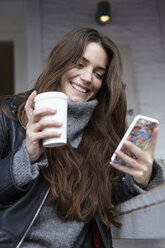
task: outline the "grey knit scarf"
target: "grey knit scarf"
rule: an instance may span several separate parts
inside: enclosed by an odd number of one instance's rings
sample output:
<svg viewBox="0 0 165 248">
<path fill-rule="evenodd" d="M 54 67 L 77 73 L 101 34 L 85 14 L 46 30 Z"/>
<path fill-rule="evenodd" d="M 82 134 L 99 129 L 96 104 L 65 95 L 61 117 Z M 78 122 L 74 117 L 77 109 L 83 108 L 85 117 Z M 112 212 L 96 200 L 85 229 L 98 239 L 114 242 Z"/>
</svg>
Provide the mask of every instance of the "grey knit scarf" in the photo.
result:
<svg viewBox="0 0 165 248">
<path fill-rule="evenodd" d="M 98 100 L 95 99 L 88 102 L 69 102 L 68 105 L 68 114 L 67 133 L 68 139 L 73 147 L 77 149 L 82 139 L 84 129 L 87 126 L 90 119 L 98 103 Z"/>
</svg>

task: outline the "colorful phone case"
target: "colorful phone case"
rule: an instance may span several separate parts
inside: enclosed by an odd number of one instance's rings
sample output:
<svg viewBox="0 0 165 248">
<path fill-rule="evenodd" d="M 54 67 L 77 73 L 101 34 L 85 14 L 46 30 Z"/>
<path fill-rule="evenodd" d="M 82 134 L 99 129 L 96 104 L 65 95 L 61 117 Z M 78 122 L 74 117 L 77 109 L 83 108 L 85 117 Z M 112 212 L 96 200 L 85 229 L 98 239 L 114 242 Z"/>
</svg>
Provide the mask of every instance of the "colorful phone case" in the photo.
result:
<svg viewBox="0 0 165 248">
<path fill-rule="evenodd" d="M 158 120 L 147 117 L 145 116 L 139 115 L 134 118 L 134 119 L 117 148 L 116 150 L 120 150 L 129 156 L 134 158 L 136 159 L 135 155 L 131 154 L 131 153 L 123 144 L 125 140 L 129 140 L 141 149 L 144 150 L 146 149 L 151 136 L 151 134 L 154 128 L 158 126 L 159 123 Z M 127 164 L 123 162 L 120 158 L 117 157 L 115 152 L 111 158 L 111 161 L 118 164 L 127 165 Z"/>
</svg>

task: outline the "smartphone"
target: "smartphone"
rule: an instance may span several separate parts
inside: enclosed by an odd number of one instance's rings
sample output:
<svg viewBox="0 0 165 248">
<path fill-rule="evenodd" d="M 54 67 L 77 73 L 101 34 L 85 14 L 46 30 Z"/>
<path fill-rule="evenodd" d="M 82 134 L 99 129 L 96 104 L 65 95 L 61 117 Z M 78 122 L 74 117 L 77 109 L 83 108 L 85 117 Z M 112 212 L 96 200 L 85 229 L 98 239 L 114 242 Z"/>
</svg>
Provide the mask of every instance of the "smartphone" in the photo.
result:
<svg viewBox="0 0 165 248">
<path fill-rule="evenodd" d="M 120 150 L 129 156 L 136 159 L 136 156 L 132 154 L 131 153 L 124 145 L 123 143 L 127 140 L 130 141 L 141 149 L 144 150 L 147 148 L 153 129 L 159 125 L 159 121 L 155 119 L 141 115 L 137 115 L 133 120 L 131 124 L 125 134 L 118 146 L 116 150 L 116 151 Z M 126 163 L 119 158 L 118 158 L 116 154 L 114 153 L 111 158 L 111 162 L 113 162 L 119 164 L 128 166 Z"/>
</svg>

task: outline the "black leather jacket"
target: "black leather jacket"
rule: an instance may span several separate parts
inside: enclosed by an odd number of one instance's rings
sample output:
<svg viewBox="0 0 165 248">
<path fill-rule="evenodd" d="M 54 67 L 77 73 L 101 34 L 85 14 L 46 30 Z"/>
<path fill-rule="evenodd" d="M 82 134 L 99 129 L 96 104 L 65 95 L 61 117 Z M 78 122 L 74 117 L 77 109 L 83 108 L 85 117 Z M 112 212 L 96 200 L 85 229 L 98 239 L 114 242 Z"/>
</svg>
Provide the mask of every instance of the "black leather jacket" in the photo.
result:
<svg viewBox="0 0 165 248">
<path fill-rule="evenodd" d="M 31 183 L 22 188 L 17 186 L 13 178 L 12 171 L 13 158 L 25 138 L 25 131 L 22 127 L 18 121 L 12 120 L 2 113 L 0 115 L 0 248 L 11 248 L 20 247 L 26 235 L 38 214 L 45 200 L 49 190 L 49 184 L 45 181 L 41 175 L 35 180 Z M 128 199 L 134 196 L 134 194 L 130 192 L 126 185 L 125 185 L 120 178 L 115 184 L 113 190 L 113 201 L 117 203 Z M 101 247 L 109 248 L 112 247 L 110 231 L 109 232 L 101 221 L 98 215 L 96 215 L 95 219 L 100 232 Z M 14 112 L 16 113 L 21 100 L 17 97 L 13 99 L 9 100 L 6 107 L 11 111 L 11 116 Z"/>
</svg>

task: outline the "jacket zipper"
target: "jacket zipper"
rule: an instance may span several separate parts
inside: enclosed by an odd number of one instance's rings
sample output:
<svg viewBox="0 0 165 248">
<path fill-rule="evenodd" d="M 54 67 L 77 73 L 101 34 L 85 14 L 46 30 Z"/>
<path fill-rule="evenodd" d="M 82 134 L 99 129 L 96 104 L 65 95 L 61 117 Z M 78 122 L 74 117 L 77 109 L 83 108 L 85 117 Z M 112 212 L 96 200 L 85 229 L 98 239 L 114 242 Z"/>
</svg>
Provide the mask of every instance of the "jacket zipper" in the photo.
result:
<svg viewBox="0 0 165 248">
<path fill-rule="evenodd" d="M 45 195 L 40 205 L 37 210 L 37 211 L 28 227 L 22 237 L 20 241 L 16 247 L 16 248 L 20 248 L 20 247 L 24 240 L 28 232 L 33 224 L 39 213 L 41 209 L 41 208 L 43 205 L 50 190 L 50 187 L 49 187 L 46 193 L 45 194 Z"/>
</svg>

